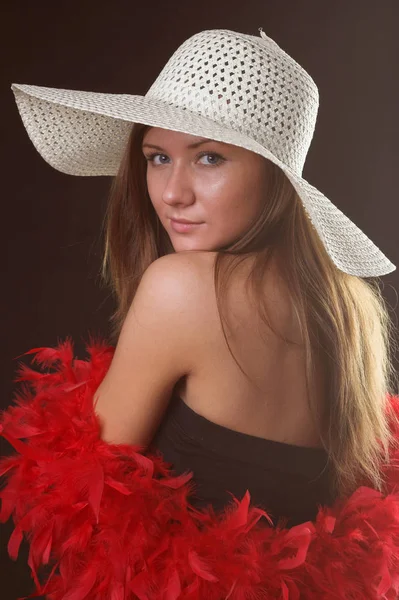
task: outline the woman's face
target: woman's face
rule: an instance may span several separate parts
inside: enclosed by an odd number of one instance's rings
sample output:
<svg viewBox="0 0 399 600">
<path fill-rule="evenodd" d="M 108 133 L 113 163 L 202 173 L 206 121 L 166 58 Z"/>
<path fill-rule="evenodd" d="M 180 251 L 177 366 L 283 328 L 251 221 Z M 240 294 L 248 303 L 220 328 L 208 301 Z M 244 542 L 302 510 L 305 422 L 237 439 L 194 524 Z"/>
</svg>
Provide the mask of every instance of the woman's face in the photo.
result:
<svg viewBox="0 0 399 600">
<path fill-rule="evenodd" d="M 229 244 L 243 234 L 257 217 L 265 200 L 267 171 L 266 159 L 257 154 L 240 147 L 184 133 L 154 127 L 147 130 L 143 139 L 142 150 L 147 162 L 147 187 L 152 204 L 176 251 L 199 250 L 212 251 Z M 184 231 L 173 225 L 171 219 L 185 219 L 197 223 Z"/>
</svg>

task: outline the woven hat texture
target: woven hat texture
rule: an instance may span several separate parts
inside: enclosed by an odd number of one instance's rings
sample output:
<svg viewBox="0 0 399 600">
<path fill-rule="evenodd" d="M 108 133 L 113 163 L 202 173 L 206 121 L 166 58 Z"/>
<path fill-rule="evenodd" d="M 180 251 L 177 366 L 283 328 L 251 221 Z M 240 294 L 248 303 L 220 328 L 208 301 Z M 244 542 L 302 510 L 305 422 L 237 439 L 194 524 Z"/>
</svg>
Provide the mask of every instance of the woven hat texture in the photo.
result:
<svg viewBox="0 0 399 600">
<path fill-rule="evenodd" d="M 302 171 L 315 128 L 319 104 L 318 89 L 310 74 L 260 29 L 260 37 L 222 29 L 200 31 L 186 40 L 177 48 L 145 95 L 113 94 L 52 88 L 14 83 L 12 87 L 21 117 L 32 142 L 44 159 L 57 170 L 74 175 L 116 175 L 131 128 L 135 122 L 205 137 L 239 146 L 264 156 L 280 167 L 294 186 L 313 225 L 336 266 L 344 272 L 364 277 L 380 276 L 391 272 L 397 268 L 358 227 L 322 193 L 302 177 Z"/>
</svg>

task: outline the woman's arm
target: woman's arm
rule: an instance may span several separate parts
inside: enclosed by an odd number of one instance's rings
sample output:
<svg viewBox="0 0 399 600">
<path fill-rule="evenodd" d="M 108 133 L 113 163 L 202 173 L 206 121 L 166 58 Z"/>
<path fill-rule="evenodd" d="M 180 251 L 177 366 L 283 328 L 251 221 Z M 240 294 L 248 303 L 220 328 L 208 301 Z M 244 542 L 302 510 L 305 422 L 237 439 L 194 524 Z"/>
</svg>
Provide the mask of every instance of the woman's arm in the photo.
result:
<svg viewBox="0 0 399 600">
<path fill-rule="evenodd" d="M 122 327 L 110 367 L 96 392 L 95 409 L 101 423 L 101 436 L 104 441 L 140 445 L 144 448 L 148 446 L 160 424 L 169 402 L 174 387 L 179 380 L 195 370 L 197 349 L 201 339 L 201 321 L 204 310 L 201 305 L 202 283 L 198 265 L 198 257 L 181 253 L 164 256 L 153 262 L 144 273 Z"/>
</svg>

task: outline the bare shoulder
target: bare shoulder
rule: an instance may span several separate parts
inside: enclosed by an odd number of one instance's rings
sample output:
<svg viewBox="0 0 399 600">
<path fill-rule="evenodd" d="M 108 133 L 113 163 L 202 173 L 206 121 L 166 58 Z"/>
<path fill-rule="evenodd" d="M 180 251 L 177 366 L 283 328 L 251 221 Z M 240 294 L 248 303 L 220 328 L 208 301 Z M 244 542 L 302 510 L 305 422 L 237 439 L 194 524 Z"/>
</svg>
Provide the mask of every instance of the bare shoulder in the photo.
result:
<svg viewBox="0 0 399 600">
<path fill-rule="evenodd" d="M 102 424 L 102 439 L 119 443 L 147 445 L 160 423 L 169 401 L 174 387 L 178 381 L 187 376 L 197 367 L 198 334 L 201 330 L 204 288 L 201 275 L 201 258 L 187 254 L 168 255 L 153 261 L 144 273 L 123 324 L 109 370 L 96 392 L 96 412 Z"/>
<path fill-rule="evenodd" d="M 213 264 L 215 259 L 216 253 L 212 252 L 198 251 L 189 251 L 165 255 L 157 259 L 146 269 L 137 292 L 145 288 L 147 294 L 153 287 L 154 293 L 161 294 L 165 301 L 169 299 L 175 302 L 180 297 L 187 307 L 187 297 L 194 303 L 197 299 L 200 303 L 204 298 L 204 294 L 209 294 L 209 280 L 207 276 L 211 276 L 213 272 Z"/>
<path fill-rule="evenodd" d="M 165 272 L 174 273 L 178 275 L 184 271 L 186 275 L 192 272 L 194 276 L 197 274 L 195 269 L 207 266 L 211 267 L 218 252 L 200 251 L 183 251 L 165 255 L 153 261 L 146 271 L 158 269 L 161 270 L 165 269 Z"/>
</svg>

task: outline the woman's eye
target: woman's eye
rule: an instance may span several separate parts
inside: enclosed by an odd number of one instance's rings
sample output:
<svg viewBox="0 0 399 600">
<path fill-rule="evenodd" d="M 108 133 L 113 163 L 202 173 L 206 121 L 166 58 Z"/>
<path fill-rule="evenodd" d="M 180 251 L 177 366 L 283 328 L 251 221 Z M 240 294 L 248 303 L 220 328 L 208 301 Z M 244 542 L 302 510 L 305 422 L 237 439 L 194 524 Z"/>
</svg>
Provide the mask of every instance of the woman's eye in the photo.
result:
<svg viewBox="0 0 399 600">
<path fill-rule="evenodd" d="M 158 164 L 159 163 L 155 163 L 155 158 L 158 156 L 164 157 L 167 156 L 162 154 L 156 153 L 154 153 L 146 157 L 146 161 L 150 162 L 154 164 Z M 163 163 L 161 162 L 161 164 L 165 164 Z"/>
<path fill-rule="evenodd" d="M 211 157 L 212 159 L 210 163 L 207 163 L 212 166 L 216 166 L 220 164 L 224 160 L 223 157 L 216 153 L 205 153 L 201 155 L 201 158 L 206 156 L 207 157 Z"/>
</svg>

